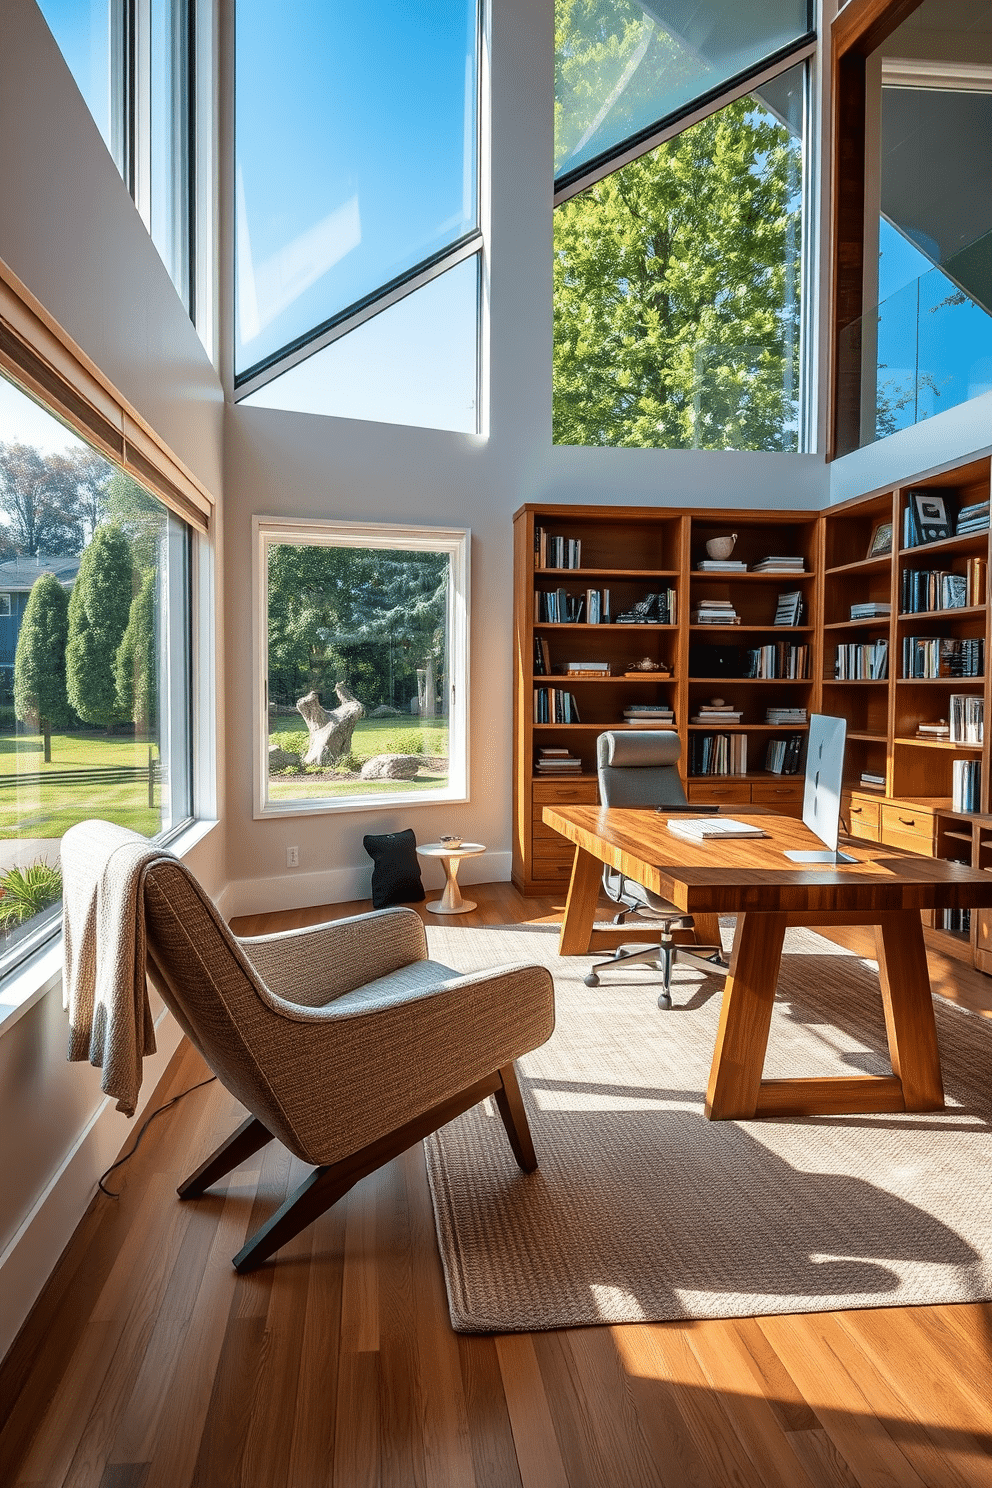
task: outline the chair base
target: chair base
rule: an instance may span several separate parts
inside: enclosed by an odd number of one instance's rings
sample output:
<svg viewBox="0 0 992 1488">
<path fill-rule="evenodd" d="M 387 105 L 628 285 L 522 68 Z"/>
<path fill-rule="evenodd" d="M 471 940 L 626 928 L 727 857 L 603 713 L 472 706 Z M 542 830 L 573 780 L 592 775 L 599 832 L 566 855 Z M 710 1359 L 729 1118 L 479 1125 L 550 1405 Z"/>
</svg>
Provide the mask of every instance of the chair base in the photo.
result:
<svg viewBox="0 0 992 1488">
<path fill-rule="evenodd" d="M 651 947 L 643 951 L 627 952 L 619 947 L 611 959 L 595 964 L 584 978 L 584 984 L 589 987 L 600 986 L 599 971 L 621 965 L 645 965 L 662 972 L 662 989 L 657 998 L 659 1008 L 667 1010 L 672 1008 L 671 987 L 672 968 L 675 961 L 691 964 L 706 972 L 727 975 L 730 964 L 723 959 L 722 947 L 677 944 L 669 937 L 663 936 L 658 947 Z"/>
<path fill-rule="evenodd" d="M 538 1164 L 514 1066 L 509 1064 L 390 1133 L 336 1163 L 317 1168 L 250 1239 L 232 1260 L 240 1275 L 252 1271 L 327 1210 L 363 1178 L 490 1095 L 494 1098 L 516 1161 L 524 1172 L 533 1172 Z M 183 1200 L 200 1196 L 208 1187 L 274 1139 L 262 1122 L 250 1116 L 202 1165 L 181 1184 L 177 1192 Z"/>
</svg>

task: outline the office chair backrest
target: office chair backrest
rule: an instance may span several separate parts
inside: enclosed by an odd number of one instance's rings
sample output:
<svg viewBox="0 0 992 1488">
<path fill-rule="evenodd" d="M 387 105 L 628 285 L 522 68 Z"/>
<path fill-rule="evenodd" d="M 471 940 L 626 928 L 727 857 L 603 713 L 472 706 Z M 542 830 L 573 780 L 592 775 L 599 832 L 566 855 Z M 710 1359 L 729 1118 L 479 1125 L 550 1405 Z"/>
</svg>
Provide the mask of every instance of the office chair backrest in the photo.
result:
<svg viewBox="0 0 992 1488">
<path fill-rule="evenodd" d="M 597 739 L 597 760 L 600 798 L 602 805 L 623 807 L 652 806 L 686 806 L 687 800 L 676 765 L 680 756 L 679 734 L 670 730 L 629 730 L 621 732 L 603 732 Z"/>
</svg>

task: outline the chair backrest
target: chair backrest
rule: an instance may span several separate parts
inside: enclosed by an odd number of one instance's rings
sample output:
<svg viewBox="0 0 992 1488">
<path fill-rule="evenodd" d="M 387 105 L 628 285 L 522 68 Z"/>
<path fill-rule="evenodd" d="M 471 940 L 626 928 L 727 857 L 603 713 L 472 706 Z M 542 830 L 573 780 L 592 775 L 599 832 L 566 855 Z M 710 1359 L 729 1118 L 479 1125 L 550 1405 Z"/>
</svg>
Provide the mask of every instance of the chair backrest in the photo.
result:
<svg viewBox="0 0 992 1488">
<path fill-rule="evenodd" d="M 677 766 L 680 755 L 679 734 L 670 730 L 626 730 L 600 733 L 597 742 L 597 764 L 601 804 L 609 806 L 686 806 L 687 800 Z"/>
</svg>

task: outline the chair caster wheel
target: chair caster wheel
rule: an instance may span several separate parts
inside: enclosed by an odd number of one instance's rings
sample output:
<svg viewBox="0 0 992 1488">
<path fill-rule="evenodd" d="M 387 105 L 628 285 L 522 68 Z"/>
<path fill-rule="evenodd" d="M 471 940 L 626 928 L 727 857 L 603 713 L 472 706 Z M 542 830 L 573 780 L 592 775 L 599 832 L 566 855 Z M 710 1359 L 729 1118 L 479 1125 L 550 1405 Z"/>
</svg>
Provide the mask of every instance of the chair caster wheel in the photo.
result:
<svg viewBox="0 0 992 1488">
<path fill-rule="evenodd" d="M 672 1000 L 670 992 L 662 991 L 659 995 L 657 1000 L 659 1009 L 667 1010 L 672 1008 Z"/>
<path fill-rule="evenodd" d="M 584 984 L 588 987 L 596 987 L 600 985 L 600 978 L 594 971 L 584 977 Z"/>
</svg>

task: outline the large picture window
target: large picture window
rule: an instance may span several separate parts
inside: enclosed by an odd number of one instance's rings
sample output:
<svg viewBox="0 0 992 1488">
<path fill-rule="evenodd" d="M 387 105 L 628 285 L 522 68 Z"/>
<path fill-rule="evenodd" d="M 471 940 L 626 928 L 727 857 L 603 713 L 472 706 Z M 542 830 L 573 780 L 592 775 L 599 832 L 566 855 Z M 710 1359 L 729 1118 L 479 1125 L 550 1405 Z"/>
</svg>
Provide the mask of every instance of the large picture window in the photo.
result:
<svg viewBox="0 0 992 1488">
<path fill-rule="evenodd" d="M 0 588 L 8 599 L 7 611 L 0 610 L 0 976 L 58 927 L 61 894 L 60 839 L 78 821 L 99 816 L 157 838 L 168 837 L 191 817 L 190 529 L 158 500 L 72 433 L 12 383 L 0 377 Z"/>
<path fill-rule="evenodd" d="M 467 792 L 468 535 L 467 531 L 300 521 L 278 522 L 255 518 L 258 682 L 257 814 L 289 814 L 410 802 L 465 799 Z"/>
</svg>

